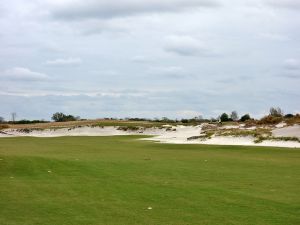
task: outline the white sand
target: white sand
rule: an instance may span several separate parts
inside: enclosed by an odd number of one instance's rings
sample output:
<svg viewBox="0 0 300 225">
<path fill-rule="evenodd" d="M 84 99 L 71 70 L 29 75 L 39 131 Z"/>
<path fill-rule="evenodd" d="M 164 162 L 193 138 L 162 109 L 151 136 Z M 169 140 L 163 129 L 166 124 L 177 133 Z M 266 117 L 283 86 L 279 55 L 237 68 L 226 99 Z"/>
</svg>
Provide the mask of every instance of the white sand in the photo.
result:
<svg viewBox="0 0 300 225">
<path fill-rule="evenodd" d="M 169 131 L 165 128 L 160 129 L 156 128 L 143 129 L 136 131 L 126 131 L 118 130 L 117 127 L 83 127 L 71 129 L 66 128 L 56 129 L 39 130 L 26 133 L 19 132 L 16 130 L 7 129 L 0 132 L 0 137 L 32 136 L 33 137 L 49 137 L 72 136 L 105 136 L 128 135 L 154 135 L 154 137 L 148 138 L 142 138 L 145 140 L 149 140 L 164 143 L 187 144 L 201 144 L 224 145 L 236 145 L 259 146 L 272 146 L 279 147 L 300 148 L 300 143 L 291 141 L 264 141 L 261 143 L 256 144 L 253 137 L 212 137 L 211 139 L 203 140 L 200 139 L 188 140 L 187 139 L 194 136 L 199 136 L 201 132 L 201 126 L 180 126 L 172 127 L 168 126 Z M 300 125 L 276 129 L 273 132 L 274 136 L 291 135 L 296 137 L 300 137 Z"/>
<path fill-rule="evenodd" d="M 300 138 L 300 125 L 293 125 L 295 126 L 291 126 L 282 128 L 274 129 L 272 132 L 275 137 L 296 137 Z"/>
<path fill-rule="evenodd" d="M 119 130 L 118 131 L 116 127 L 103 127 L 105 128 L 97 127 L 82 127 L 78 128 L 74 128 L 72 129 L 68 128 L 54 129 L 38 130 L 34 130 L 29 133 L 25 133 L 17 131 L 18 130 L 7 129 L 2 132 L 8 133 L 6 134 L 8 135 L 2 134 L 0 132 L 0 137 L 12 137 L 21 136 L 42 137 L 50 137 L 71 136 L 107 136 L 124 135 L 128 135 L 128 133 Z"/>
</svg>

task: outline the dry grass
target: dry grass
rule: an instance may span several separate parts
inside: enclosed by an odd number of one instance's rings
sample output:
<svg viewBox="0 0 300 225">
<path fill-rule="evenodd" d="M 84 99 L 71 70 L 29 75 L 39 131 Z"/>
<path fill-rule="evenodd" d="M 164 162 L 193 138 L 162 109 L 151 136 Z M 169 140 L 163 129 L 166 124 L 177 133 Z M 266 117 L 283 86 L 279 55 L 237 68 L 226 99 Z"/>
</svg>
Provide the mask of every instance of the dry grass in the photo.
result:
<svg viewBox="0 0 300 225">
<path fill-rule="evenodd" d="M 41 123 L 33 124 L 10 124 L 5 128 L 18 129 L 48 129 L 65 128 L 69 128 L 81 126 L 95 126 L 93 127 L 100 126 L 147 126 L 151 126 L 155 124 L 160 125 L 160 123 L 151 122 L 145 121 L 136 121 L 116 120 L 106 120 L 101 119 L 97 120 L 90 120 L 78 121 L 58 122 Z"/>
<path fill-rule="evenodd" d="M 9 128 L 9 126 L 5 124 L 0 124 L 0 130 Z"/>
</svg>

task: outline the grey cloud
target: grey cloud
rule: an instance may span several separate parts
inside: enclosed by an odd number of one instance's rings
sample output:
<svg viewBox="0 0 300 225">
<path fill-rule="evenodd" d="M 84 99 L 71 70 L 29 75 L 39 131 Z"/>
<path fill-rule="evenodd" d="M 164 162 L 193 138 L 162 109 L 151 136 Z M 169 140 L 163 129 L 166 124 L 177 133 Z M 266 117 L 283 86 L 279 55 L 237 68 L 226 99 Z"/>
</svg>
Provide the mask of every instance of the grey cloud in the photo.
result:
<svg viewBox="0 0 300 225">
<path fill-rule="evenodd" d="M 266 0 L 266 3 L 271 6 L 281 9 L 283 8 L 295 10 L 299 10 L 300 8 L 300 1 L 298 0 Z"/>
<path fill-rule="evenodd" d="M 190 75 L 185 69 L 179 66 L 167 66 L 163 67 L 153 67 L 149 69 L 148 73 L 151 75 L 156 75 L 161 77 L 174 78 L 185 78 Z"/>
<path fill-rule="evenodd" d="M 188 36 L 170 36 L 166 38 L 167 42 L 165 48 L 164 46 L 165 51 L 177 54 L 177 55 L 186 56 L 197 56 L 206 57 L 213 56 L 217 55 L 215 51 L 205 46 L 205 44 L 198 40 L 192 37 Z"/>
<path fill-rule="evenodd" d="M 285 60 L 283 66 L 283 70 L 280 74 L 279 77 L 284 77 L 292 79 L 300 79 L 300 59 L 292 58 L 290 58 Z"/>
<path fill-rule="evenodd" d="M 287 35 L 276 33 L 266 33 L 268 32 L 259 34 L 259 37 L 270 40 L 277 41 L 289 41 L 290 39 Z"/>
<path fill-rule="evenodd" d="M 32 71 L 30 69 L 21 67 L 17 67 L 10 69 L 0 72 L 0 79 L 18 81 L 44 81 L 49 79 L 49 76 L 43 73 Z"/>
<path fill-rule="evenodd" d="M 55 18 L 75 20 L 77 19 L 96 18 L 109 18 L 120 17 L 139 14 L 145 13 L 168 12 L 175 12 L 184 10 L 189 9 L 193 9 L 199 7 L 205 7 L 207 8 L 220 6 L 216 0 L 163 0 L 165 1 L 157 0 L 146 0 L 142 1 L 132 0 L 125 0 L 121 2 L 117 0 L 112 0 L 108 1 L 104 0 L 96 0 L 82 1 L 76 0 L 78 1 L 65 1 L 64 3 L 52 4 L 52 14 Z"/>
<path fill-rule="evenodd" d="M 152 61 L 153 60 L 145 56 L 139 55 L 132 57 L 131 61 L 135 63 L 148 63 Z"/>
</svg>

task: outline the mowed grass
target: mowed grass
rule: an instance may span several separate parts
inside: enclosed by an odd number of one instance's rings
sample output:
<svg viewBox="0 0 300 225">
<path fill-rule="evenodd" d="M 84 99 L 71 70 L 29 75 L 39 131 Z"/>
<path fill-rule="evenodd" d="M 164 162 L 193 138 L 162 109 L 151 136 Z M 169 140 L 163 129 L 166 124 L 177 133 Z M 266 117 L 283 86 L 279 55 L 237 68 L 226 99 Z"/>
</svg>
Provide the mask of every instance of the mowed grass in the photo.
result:
<svg viewBox="0 0 300 225">
<path fill-rule="evenodd" d="M 300 225 L 300 149 L 268 148 L 228 146 L 180 145 L 162 144 L 138 140 L 136 136 L 110 137 L 13 138 L 0 138 L 0 225 L 136 225 L 276 225 Z"/>
</svg>

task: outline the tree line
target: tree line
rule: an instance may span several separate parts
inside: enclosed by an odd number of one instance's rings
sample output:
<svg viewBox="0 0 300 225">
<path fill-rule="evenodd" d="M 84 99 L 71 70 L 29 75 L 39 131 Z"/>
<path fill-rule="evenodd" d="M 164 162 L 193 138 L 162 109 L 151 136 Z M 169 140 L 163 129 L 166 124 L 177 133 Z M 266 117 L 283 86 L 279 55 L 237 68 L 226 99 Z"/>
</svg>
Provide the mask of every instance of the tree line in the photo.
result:
<svg viewBox="0 0 300 225">
<path fill-rule="evenodd" d="M 229 121 L 238 122 L 244 122 L 250 120 L 255 120 L 248 114 L 244 114 L 240 118 L 237 111 L 233 111 L 229 114 L 225 113 L 225 112 L 216 118 L 205 119 L 201 116 L 196 117 L 189 119 L 174 120 L 164 117 L 160 119 L 156 118 L 155 119 L 135 118 L 127 118 L 124 120 L 141 121 L 163 122 L 166 123 L 175 123 L 179 122 L 184 123 L 192 123 L 197 124 L 195 123 L 212 122 L 231 122 Z M 283 110 L 279 107 L 271 107 L 269 111 L 269 115 L 263 117 L 260 121 L 268 123 L 274 123 L 282 118 L 292 118 L 296 116 L 299 117 L 299 114 L 295 115 L 291 114 L 284 114 Z M 55 122 L 63 122 L 83 120 L 78 116 L 71 115 L 65 114 L 61 112 L 57 112 L 52 115 L 51 119 Z M 5 121 L 5 119 L 0 116 L 0 123 L 21 124 L 44 123 L 51 121 L 39 120 L 16 120 L 17 115 L 15 112 L 11 114 L 12 119 L 9 121 Z M 117 120 L 117 118 L 104 118 L 111 120 Z M 121 120 L 123 119 L 118 119 Z"/>
</svg>

